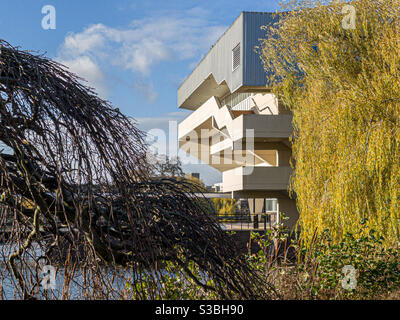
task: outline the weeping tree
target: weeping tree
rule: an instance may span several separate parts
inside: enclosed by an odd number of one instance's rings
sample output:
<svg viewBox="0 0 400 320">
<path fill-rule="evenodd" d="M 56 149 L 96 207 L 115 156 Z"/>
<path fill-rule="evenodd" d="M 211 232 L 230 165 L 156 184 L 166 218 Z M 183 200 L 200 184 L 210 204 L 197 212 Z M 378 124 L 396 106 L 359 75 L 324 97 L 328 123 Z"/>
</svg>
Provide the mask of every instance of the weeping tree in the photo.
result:
<svg viewBox="0 0 400 320">
<path fill-rule="evenodd" d="M 373 229 L 383 236 L 388 246 L 399 242 L 400 202 L 400 85 L 400 17 L 399 12 L 400 0 L 326 1 L 294 1 L 284 4 L 285 14 L 280 16 L 280 21 L 270 28 L 260 47 L 260 54 L 268 75 L 268 82 L 285 105 L 292 110 L 294 119 L 293 154 L 295 161 L 295 174 L 293 178 L 292 190 L 296 192 L 300 216 L 299 224 L 304 240 L 309 243 L 314 236 L 320 234 L 326 228 L 330 229 L 337 242 L 346 232 L 356 233 L 360 228 L 362 221 L 366 222 L 369 230 Z"/>
<path fill-rule="evenodd" d="M 226 234 L 209 212 L 208 202 L 198 197 L 193 184 L 181 180 L 152 178 L 146 155 L 147 151 L 142 132 L 135 127 L 135 123 L 96 95 L 84 82 L 61 65 L 42 56 L 16 48 L 4 41 L 0 41 L 0 140 L 5 146 L 0 155 L 0 180 L 1 208 L 0 225 L 2 246 L 0 256 L 5 267 L 1 269 L 2 295 L 6 281 L 14 287 L 16 296 L 27 299 L 40 296 L 44 289 L 40 287 L 40 271 L 38 266 L 56 264 L 61 271 L 65 286 L 60 289 L 63 299 L 68 297 L 68 284 L 78 276 L 80 283 L 75 284 L 82 290 L 81 298 L 122 298 L 122 291 L 117 289 L 119 284 L 123 290 L 129 282 L 131 297 L 145 299 L 162 296 L 165 266 L 205 291 L 211 290 L 220 298 L 253 298 L 270 296 L 258 275 L 249 269 Z"/>
</svg>

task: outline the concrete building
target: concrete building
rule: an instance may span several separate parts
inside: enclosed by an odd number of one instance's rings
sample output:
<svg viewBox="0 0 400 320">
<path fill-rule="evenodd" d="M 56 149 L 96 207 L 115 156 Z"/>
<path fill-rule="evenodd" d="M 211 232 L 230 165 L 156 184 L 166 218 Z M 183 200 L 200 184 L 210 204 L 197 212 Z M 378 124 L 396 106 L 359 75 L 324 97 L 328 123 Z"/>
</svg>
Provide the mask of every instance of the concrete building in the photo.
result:
<svg viewBox="0 0 400 320">
<path fill-rule="evenodd" d="M 292 114 L 276 98 L 266 86 L 266 76 L 259 56 L 255 49 L 266 32 L 260 27 L 273 23 L 275 19 L 271 13 L 243 12 L 218 40 L 178 89 L 178 107 L 194 111 L 179 124 L 178 131 L 179 147 L 188 153 L 222 172 L 223 176 L 222 189 L 224 193 L 230 193 L 233 198 L 249 198 L 250 213 L 264 214 L 271 205 L 276 204 L 276 209 L 290 218 L 284 223 L 289 227 L 293 227 L 299 217 L 295 201 L 289 198 L 288 189 L 289 178 L 292 173 L 290 165 L 291 151 L 289 140 L 292 130 Z"/>
</svg>

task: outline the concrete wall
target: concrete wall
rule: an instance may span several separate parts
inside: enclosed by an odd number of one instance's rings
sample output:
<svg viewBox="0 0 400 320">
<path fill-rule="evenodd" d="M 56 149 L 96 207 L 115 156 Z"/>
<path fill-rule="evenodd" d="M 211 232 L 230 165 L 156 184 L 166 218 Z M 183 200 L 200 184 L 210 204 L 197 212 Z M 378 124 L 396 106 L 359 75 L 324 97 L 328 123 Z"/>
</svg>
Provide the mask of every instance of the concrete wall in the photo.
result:
<svg viewBox="0 0 400 320">
<path fill-rule="evenodd" d="M 292 199 L 285 197 L 281 197 L 283 198 L 278 198 L 278 210 L 290 219 L 286 220 L 282 220 L 283 224 L 291 229 L 293 229 L 298 221 L 299 215 L 297 208 L 296 201 Z"/>
<path fill-rule="evenodd" d="M 228 170 L 223 172 L 223 188 L 224 192 L 228 192 L 252 190 L 280 190 L 285 191 L 288 187 L 290 177 L 293 171 L 292 167 L 239 167 L 234 169 Z"/>
<path fill-rule="evenodd" d="M 254 129 L 254 138 L 278 138 L 282 139 L 284 138 L 288 139 L 293 131 L 292 120 L 292 115 L 264 115 L 250 114 L 248 115 L 243 115 L 243 129 Z M 236 136 L 235 138 L 239 139 L 240 137 Z"/>
<path fill-rule="evenodd" d="M 279 114 L 278 103 L 278 101 L 274 94 L 268 93 L 260 93 L 253 95 L 252 98 L 256 105 L 261 115 L 262 114 L 270 115 L 275 114 L 275 115 Z"/>
</svg>

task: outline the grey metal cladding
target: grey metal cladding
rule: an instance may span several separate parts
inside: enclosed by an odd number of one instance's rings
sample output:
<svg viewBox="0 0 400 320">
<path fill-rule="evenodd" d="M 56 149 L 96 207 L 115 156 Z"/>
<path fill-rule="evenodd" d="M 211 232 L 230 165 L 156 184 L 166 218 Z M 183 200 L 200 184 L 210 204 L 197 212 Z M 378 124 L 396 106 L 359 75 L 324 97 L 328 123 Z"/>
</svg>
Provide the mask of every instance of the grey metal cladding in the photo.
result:
<svg viewBox="0 0 400 320">
<path fill-rule="evenodd" d="M 243 12 L 243 24 L 244 28 L 243 37 L 243 50 L 244 54 L 243 67 L 243 85 L 248 86 L 266 86 L 266 75 L 259 55 L 254 48 L 260 44 L 260 39 L 265 38 L 266 30 L 261 29 L 262 26 L 270 25 L 279 19 L 272 13 L 250 12 Z"/>
<path fill-rule="evenodd" d="M 261 26 L 270 24 L 274 21 L 273 17 L 273 13 L 251 12 L 243 12 L 217 41 L 188 77 L 184 81 L 178 89 L 178 106 L 181 106 L 211 74 L 219 86 L 225 81 L 231 93 L 243 86 L 263 86 L 267 83 L 263 67 L 260 58 L 253 48 L 259 44 L 259 39 L 264 37 L 265 31 L 261 30 Z M 240 43 L 240 50 L 241 54 L 239 67 L 232 71 L 233 62 L 233 57 L 232 50 Z"/>
</svg>

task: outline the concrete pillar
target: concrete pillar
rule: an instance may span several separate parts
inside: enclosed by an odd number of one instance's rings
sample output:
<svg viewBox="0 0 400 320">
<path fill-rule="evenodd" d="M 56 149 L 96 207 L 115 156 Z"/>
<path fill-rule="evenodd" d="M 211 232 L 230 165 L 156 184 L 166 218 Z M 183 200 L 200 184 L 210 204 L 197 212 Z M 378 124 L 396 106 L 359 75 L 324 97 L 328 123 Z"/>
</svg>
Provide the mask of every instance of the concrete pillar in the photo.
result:
<svg viewBox="0 0 400 320">
<path fill-rule="evenodd" d="M 284 147 L 279 150 L 278 149 L 277 155 L 278 161 L 278 166 L 290 166 L 290 161 L 292 154 L 291 150 L 288 148 L 287 148 Z"/>
</svg>

